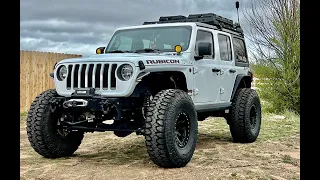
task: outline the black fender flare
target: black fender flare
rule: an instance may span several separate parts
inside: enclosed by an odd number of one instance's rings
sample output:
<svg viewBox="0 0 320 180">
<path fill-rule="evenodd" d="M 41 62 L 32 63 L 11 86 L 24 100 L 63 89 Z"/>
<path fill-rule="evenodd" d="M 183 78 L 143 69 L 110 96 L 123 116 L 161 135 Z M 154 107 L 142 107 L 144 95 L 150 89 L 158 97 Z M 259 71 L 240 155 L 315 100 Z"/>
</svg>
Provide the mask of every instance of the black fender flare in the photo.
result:
<svg viewBox="0 0 320 180">
<path fill-rule="evenodd" d="M 241 81 L 244 80 L 245 86 L 245 88 L 251 88 L 251 79 L 250 75 L 242 74 L 238 74 L 240 75 L 237 75 L 234 85 L 232 93 L 230 100 L 232 101 L 233 98 L 237 90 L 239 85 L 240 85 Z"/>
</svg>

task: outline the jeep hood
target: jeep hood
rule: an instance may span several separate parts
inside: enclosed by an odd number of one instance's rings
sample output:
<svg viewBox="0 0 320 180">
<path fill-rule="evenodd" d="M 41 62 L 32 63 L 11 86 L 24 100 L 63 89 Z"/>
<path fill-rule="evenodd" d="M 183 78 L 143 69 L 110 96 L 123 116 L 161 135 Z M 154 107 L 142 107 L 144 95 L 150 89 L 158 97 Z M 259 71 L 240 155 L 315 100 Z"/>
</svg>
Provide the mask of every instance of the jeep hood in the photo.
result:
<svg viewBox="0 0 320 180">
<path fill-rule="evenodd" d="M 64 59 L 57 63 L 57 64 L 66 63 L 75 63 L 106 62 L 130 62 L 138 66 L 138 62 L 142 60 L 145 65 L 167 64 L 185 64 L 186 60 L 186 58 L 182 55 L 178 55 L 174 53 L 140 53 L 142 54 L 134 53 L 110 53 L 108 54 L 103 54 L 93 55 L 89 57 Z"/>
</svg>

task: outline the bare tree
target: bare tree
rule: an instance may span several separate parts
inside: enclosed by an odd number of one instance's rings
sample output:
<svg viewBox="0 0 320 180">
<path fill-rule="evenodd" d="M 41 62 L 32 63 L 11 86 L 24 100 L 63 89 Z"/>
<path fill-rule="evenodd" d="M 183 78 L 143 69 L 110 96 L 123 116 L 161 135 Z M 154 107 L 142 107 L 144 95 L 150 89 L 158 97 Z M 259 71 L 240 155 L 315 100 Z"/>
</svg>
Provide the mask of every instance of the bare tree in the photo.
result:
<svg viewBox="0 0 320 180">
<path fill-rule="evenodd" d="M 261 91 L 262 95 L 272 101 L 275 101 L 275 98 L 283 100 L 284 102 L 272 102 L 275 108 L 282 110 L 284 109 L 292 109 L 300 113 L 300 31 L 300 0 L 252 0 L 244 10 L 244 16 L 249 26 L 246 30 L 247 39 L 251 41 L 250 52 L 261 67 L 257 71 L 261 76 L 274 79 L 274 81 L 269 81 L 269 87 L 262 87 L 266 91 Z"/>
</svg>

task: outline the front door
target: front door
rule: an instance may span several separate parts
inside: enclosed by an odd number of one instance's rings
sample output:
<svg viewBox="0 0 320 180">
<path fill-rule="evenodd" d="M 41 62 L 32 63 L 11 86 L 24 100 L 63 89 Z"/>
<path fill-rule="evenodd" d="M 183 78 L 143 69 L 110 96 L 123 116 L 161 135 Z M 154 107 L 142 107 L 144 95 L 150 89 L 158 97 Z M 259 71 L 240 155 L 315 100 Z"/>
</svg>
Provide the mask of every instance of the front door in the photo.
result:
<svg viewBox="0 0 320 180">
<path fill-rule="evenodd" d="M 198 43 L 203 42 L 210 42 L 212 45 L 212 55 L 206 56 L 201 59 L 194 62 L 194 87 L 193 91 L 194 99 L 195 104 L 203 104 L 215 102 L 217 101 L 219 93 L 220 81 L 220 77 L 219 72 L 216 71 L 219 70 L 219 64 L 214 55 L 214 46 L 213 36 L 212 32 L 199 29 L 197 32 L 196 45 L 195 47 L 196 49 L 195 53 L 199 53 L 197 52 L 198 46 L 197 48 Z"/>
</svg>

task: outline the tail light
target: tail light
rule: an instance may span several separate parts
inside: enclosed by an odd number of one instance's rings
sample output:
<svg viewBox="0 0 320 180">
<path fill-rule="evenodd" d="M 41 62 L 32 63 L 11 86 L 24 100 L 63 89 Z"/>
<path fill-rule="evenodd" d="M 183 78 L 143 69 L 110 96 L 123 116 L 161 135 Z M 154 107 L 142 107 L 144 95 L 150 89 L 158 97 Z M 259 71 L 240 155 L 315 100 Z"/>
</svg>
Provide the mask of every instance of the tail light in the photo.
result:
<svg viewBox="0 0 320 180">
<path fill-rule="evenodd" d="M 248 71 L 248 75 L 249 75 L 252 83 L 253 80 L 253 73 L 250 71 Z"/>
</svg>

